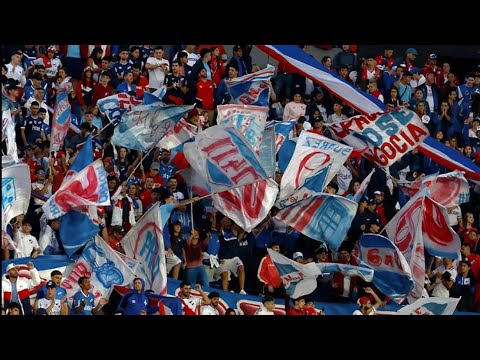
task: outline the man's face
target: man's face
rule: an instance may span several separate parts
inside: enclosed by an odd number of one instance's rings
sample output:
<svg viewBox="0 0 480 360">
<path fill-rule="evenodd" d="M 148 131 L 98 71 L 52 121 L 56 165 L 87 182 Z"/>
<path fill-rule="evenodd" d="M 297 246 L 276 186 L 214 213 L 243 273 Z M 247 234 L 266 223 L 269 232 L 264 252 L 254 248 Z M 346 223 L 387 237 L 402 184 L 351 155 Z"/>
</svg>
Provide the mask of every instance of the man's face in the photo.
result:
<svg viewBox="0 0 480 360">
<path fill-rule="evenodd" d="M 39 107 L 38 105 L 32 105 L 30 109 L 31 110 L 31 114 L 32 116 L 36 116 L 38 115 Z"/>
<path fill-rule="evenodd" d="M 56 288 L 52 287 L 47 287 L 47 298 L 50 299 L 54 299 L 56 295 Z"/>
<path fill-rule="evenodd" d="M 110 62 L 106 60 L 102 60 L 101 63 L 102 70 L 108 70 L 109 68 Z"/>
<path fill-rule="evenodd" d="M 18 278 L 18 271 L 16 267 L 14 267 L 8 271 L 8 273 L 9 277 L 14 278 Z"/>
<path fill-rule="evenodd" d="M 58 286 L 60 286 L 62 278 L 62 275 L 57 274 L 52 277 L 51 278 L 52 281 Z"/>
<path fill-rule="evenodd" d="M 211 305 L 216 308 L 218 306 L 220 299 L 219 297 L 214 297 L 212 298 L 211 299 Z"/>
<path fill-rule="evenodd" d="M 275 307 L 275 302 L 273 301 L 266 301 L 264 304 L 265 308 L 269 311 L 273 311 L 273 310 Z"/>
<path fill-rule="evenodd" d="M 141 291 L 142 289 L 142 284 L 140 279 L 136 279 L 138 280 L 135 280 L 134 285 L 134 289 L 137 291 Z"/>
<path fill-rule="evenodd" d="M 180 290 L 183 296 L 185 297 L 189 297 L 191 292 L 191 285 L 187 285 L 183 286 Z"/>
<path fill-rule="evenodd" d="M 128 54 L 128 51 L 121 51 L 119 55 L 120 59 L 123 60 L 127 60 L 129 52 Z"/>
<path fill-rule="evenodd" d="M 90 278 L 89 280 L 88 278 L 83 280 L 80 286 L 82 289 L 87 290 L 87 291 L 91 289 Z"/>
</svg>

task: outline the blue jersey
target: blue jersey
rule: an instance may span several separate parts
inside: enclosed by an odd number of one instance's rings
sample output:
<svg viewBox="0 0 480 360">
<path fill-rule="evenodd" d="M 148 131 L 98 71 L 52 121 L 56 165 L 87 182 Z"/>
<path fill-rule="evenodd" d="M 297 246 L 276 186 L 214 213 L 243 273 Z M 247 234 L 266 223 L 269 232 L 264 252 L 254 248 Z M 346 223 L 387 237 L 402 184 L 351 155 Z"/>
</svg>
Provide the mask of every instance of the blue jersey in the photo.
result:
<svg viewBox="0 0 480 360">
<path fill-rule="evenodd" d="M 25 133 L 27 141 L 27 143 L 32 144 L 34 143 L 35 139 L 41 136 L 42 125 L 44 124 L 43 119 L 39 117 L 35 118 L 31 117 L 33 116 L 29 116 L 25 118 L 24 123 Z"/>
<path fill-rule="evenodd" d="M 42 126 L 42 130 L 43 130 L 46 137 L 50 134 L 50 126 L 44 122 L 43 122 Z"/>
<path fill-rule="evenodd" d="M 159 174 L 164 180 L 165 184 L 168 184 L 168 179 L 174 175 L 175 171 L 175 166 L 174 166 L 170 164 L 165 165 L 163 162 L 160 162 L 160 165 Z"/>
<path fill-rule="evenodd" d="M 56 290 L 56 299 L 61 300 L 66 293 L 66 290 L 61 287 L 57 287 Z M 39 300 L 46 297 L 46 286 L 44 286 L 38 291 L 37 296 L 37 300 Z"/>
<path fill-rule="evenodd" d="M 132 69 L 132 64 L 128 63 L 128 62 L 125 64 L 124 65 L 119 62 L 118 62 L 114 64 L 113 69 L 115 72 L 118 78 L 123 79 L 124 74 L 127 72 L 131 72 L 133 68 Z"/>
<path fill-rule="evenodd" d="M 92 311 L 95 307 L 94 302 L 94 297 L 92 293 L 89 293 L 87 297 L 82 290 L 79 290 L 74 296 L 73 300 L 73 304 L 71 310 L 71 314 L 76 315 L 92 315 Z M 75 308 L 80 306 L 85 299 L 86 303 L 86 304 L 82 312 L 78 313 L 75 310 Z"/>
</svg>

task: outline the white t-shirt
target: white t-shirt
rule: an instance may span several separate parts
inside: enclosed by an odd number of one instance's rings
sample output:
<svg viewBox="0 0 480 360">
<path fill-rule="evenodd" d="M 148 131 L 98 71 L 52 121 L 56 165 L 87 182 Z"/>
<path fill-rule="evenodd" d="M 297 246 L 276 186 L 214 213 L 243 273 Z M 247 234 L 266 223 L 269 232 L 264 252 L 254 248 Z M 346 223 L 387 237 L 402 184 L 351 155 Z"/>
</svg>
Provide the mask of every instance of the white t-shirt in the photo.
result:
<svg viewBox="0 0 480 360">
<path fill-rule="evenodd" d="M 61 307 L 61 300 L 57 299 L 55 299 L 55 305 L 54 305 L 52 310 L 47 314 L 49 315 L 60 315 Z M 46 309 L 49 307 L 50 307 L 52 300 L 45 298 L 43 298 L 38 301 L 38 308 Z"/>
<path fill-rule="evenodd" d="M 33 250 L 39 249 L 38 241 L 35 237 L 31 235 L 26 235 L 20 228 L 14 235 L 14 240 L 17 246 L 17 249 L 15 253 L 15 258 L 30 257 Z"/>
<path fill-rule="evenodd" d="M 211 306 L 209 305 L 205 306 L 204 306 L 201 311 L 201 315 L 219 315 L 219 311 Z"/>
<path fill-rule="evenodd" d="M 33 182 L 35 183 L 32 183 L 32 190 L 35 191 L 41 190 L 43 189 L 45 185 L 37 182 Z M 45 193 L 43 195 L 47 197 L 51 197 L 52 195 L 52 184 L 49 184 L 47 189 Z M 34 201 L 35 205 L 42 205 L 42 206 L 46 203 L 44 202 L 46 201 L 35 198 L 34 197 Z"/>
<path fill-rule="evenodd" d="M 364 315 L 361 311 L 357 309 L 358 310 L 356 310 L 351 314 L 354 315 Z M 367 315 L 375 315 L 376 310 L 373 306 L 372 309 L 372 311 Z"/>
<path fill-rule="evenodd" d="M 162 86 L 164 85 L 164 81 L 166 76 L 168 73 L 168 66 L 166 72 L 163 70 L 161 66 L 158 67 L 152 70 L 148 70 L 149 74 L 149 88 L 158 89 Z M 163 59 L 159 60 L 157 58 L 153 57 L 149 57 L 146 62 L 146 64 L 154 65 L 161 64 L 165 64 L 169 65 L 168 60 Z"/>
</svg>

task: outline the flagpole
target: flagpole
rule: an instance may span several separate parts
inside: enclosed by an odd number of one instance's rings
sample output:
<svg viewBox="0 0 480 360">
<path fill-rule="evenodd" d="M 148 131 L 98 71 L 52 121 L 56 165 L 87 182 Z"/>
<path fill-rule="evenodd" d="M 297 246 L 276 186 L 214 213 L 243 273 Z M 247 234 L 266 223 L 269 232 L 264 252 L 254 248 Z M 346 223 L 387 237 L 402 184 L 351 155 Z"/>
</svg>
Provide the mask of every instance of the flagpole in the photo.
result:
<svg viewBox="0 0 480 360">
<path fill-rule="evenodd" d="M 193 204 L 190 204 L 190 211 L 192 227 L 192 231 L 194 230 L 194 226 L 193 209 Z M 190 198 L 191 200 L 193 196 L 192 191 L 192 186 L 190 186 Z"/>
<path fill-rule="evenodd" d="M 128 178 L 126 180 L 128 184 L 128 180 L 133 176 L 135 172 L 142 164 L 142 163 L 144 160 L 154 148 L 156 148 L 157 143 L 153 146 L 148 151 L 148 152 L 143 155 L 141 159 L 135 167 L 131 172 Z"/>
<path fill-rule="evenodd" d="M 104 130 L 113 123 L 109 120 L 108 119 L 109 123 L 97 132 L 98 133 L 93 136 L 94 137 L 100 135 L 102 132 Z"/>
<path fill-rule="evenodd" d="M 244 184 L 235 186 L 228 189 L 211 193 L 201 197 L 197 200 L 202 200 L 202 199 L 210 197 L 219 193 L 220 193 L 238 188 L 240 188 L 240 187 L 252 184 L 255 184 L 263 180 L 267 180 L 272 178 L 262 178 L 252 183 L 248 184 Z"/>
</svg>

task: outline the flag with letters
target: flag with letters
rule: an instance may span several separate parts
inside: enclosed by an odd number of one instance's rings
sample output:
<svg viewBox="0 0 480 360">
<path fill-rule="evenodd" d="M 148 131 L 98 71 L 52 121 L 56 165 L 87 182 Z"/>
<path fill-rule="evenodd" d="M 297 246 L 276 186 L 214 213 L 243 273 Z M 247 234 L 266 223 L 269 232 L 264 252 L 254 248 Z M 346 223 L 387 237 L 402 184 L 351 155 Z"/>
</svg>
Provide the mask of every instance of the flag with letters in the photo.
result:
<svg viewBox="0 0 480 360">
<path fill-rule="evenodd" d="M 235 104 L 246 105 L 256 105 L 268 107 L 271 90 L 270 78 L 274 75 L 275 67 L 269 65 L 265 68 L 256 72 L 232 79 L 227 79 L 226 84 Z"/>
</svg>

